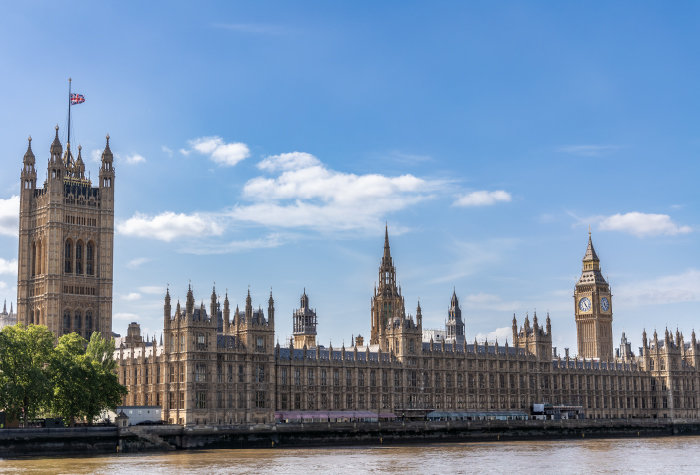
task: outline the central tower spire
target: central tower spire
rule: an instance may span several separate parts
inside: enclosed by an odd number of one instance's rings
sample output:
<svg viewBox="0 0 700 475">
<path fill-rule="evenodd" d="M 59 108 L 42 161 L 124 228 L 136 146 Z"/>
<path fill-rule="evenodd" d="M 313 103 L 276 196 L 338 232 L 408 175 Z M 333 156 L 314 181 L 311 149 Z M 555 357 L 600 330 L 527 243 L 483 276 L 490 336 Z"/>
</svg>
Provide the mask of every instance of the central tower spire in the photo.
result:
<svg viewBox="0 0 700 475">
<path fill-rule="evenodd" d="M 384 252 L 381 260 L 378 274 L 379 284 L 372 301 L 371 333 L 370 344 L 381 344 L 384 331 L 388 323 L 396 317 L 405 318 L 404 300 L 397 285 L 396 272 L 391 255 L 388 234 L 388 224 L 385 230 Z"/>
</svg>

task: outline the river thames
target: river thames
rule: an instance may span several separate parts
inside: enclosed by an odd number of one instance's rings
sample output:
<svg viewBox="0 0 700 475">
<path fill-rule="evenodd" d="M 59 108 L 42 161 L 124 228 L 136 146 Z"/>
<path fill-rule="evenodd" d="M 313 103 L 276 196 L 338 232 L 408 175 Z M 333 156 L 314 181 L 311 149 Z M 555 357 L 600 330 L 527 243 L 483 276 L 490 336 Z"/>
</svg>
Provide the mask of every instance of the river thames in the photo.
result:
<svg viewBox="0 0 700 475">
<path fill-rule="evenodd" d="M 630 439 L 608 439 L 434 444 L 422 446 L 374 446 L 272 449 L 227 449 L 145 454 L 5 460 L 0 461 L 0 473 L 116 474 L 216 474 L 239 473 L 328 474 L 376 472 L 395 473 L 501 473 L 509 471 L 527 473 L 567 473 L 580 474 L 603 473 L 697 473 L 700 469 L 700 436 Z"/>
</svg>

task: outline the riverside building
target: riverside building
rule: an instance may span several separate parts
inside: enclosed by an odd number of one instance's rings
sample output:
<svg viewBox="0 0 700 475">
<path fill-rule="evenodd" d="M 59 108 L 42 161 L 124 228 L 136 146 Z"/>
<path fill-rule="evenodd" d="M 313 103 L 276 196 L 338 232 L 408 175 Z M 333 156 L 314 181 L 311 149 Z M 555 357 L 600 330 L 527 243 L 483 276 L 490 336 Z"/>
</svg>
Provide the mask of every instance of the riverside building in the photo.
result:
<svg viewBox="0 0 700 475">
<path fill-rule="evenodd" d="M 317 313 L 310 308 L 306 290 L 301 297 L 300 308 L 293 313 L 294 334 L 288 343 L 274 345 L 275 309 L 272 293 L 267 302 L 267 313 L 253 305 L 249 291 L 242 310 L 232 308 L 227 294 L 222 303 L 213 288 L 208 308 L 196 305 L 191 287 L 183 308 L 178 301 L 173 312 L 169 291 L 165 294 L 162 341 L 144 341 L 137 323 L 130 324 L 128 334 L 115 353 L 120 382 L 129 388 L 124 405 L 161 405 L 164 421 L 188 425 L 205 424 L 219 425 L 269 423 L 281 420 L 344 420 L 354 418 L 372 419 L 398 417 L 422 419 L 432 414 L 454 415 L 487 414 L 518 418 L 531 412 L 534 404 L 556 407 L 589 418 L 657 418 L 700 419 L 700 348 L 694 330 L 688 341 L 680 332 L 649 336 L 644 331 L 639 355 L 634 355 L 624 335 L 617 356 L 613 356 L 612 323 L 612 297 L 608 283 L 603 278 L 590 235 L 580 278 L 573 291 L 580 358 L 555 353 L 552 346 L 552 330 L 549 314 L 542 325 L 536 313 L 519 324 L 513 315 L 511 343 L 467 341 L 458 300 L 453 292 L 442 341 L 423 341 L 422 314 L 419 302 L 413 315 L 406 313 L 405 301 L 397 282 L 387 231 L 379 271 L 379 284 L 372 297 L 369 346 L 358 336 L 350 347 L 321 346 L 316 343 Z"/>
</svg>

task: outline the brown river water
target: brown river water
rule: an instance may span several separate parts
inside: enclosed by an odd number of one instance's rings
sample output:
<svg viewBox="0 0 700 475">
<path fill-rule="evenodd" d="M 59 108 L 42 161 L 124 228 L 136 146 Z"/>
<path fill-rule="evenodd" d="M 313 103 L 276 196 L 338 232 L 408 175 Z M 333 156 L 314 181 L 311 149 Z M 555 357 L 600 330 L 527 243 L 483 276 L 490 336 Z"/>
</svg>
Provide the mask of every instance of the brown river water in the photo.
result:
<svg viewBox="0 0 700 475">
<path fill-rule="evenodd" d="M 0 460 L 0 474 L 18 473 L 103 474 L 123 473 L 132 474 L 204 474 L 209 475 L 235 473 L 319 474 L 364 473 L 368 472 L 409 474 L 414 473 L 436 474 L 465 473 L 533 473 L 537 474 L 562 473 L 592 474 L 597 473 L 659 473 L 700 474 L 700 436 L 650 438 L 468 443 L 435 444 L 422 446 L 368 446 L 346 447 L 231 450 L 227 449 L 192 451 L 158 454 L 132 454 L 86 457 L 66 457 Z"/>
</svg>

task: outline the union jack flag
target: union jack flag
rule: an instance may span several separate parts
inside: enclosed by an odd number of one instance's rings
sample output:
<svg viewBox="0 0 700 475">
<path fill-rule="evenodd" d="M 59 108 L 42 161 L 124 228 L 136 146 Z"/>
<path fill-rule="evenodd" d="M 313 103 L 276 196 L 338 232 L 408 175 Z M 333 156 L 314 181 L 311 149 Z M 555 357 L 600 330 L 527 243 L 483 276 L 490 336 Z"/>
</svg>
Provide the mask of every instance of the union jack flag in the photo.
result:
<svg viewBox="0 0 700 475">
<path fill-rule="evenodd" d="M 72 105 L 83 103 L 85 100 L 84 96 L 81 94 L 74 93 L 70 95 L 70 101 Z"/>
</svg>

